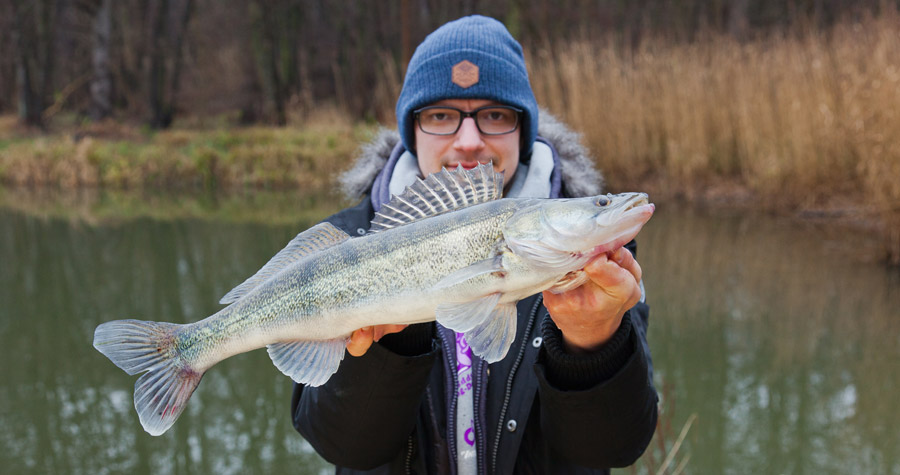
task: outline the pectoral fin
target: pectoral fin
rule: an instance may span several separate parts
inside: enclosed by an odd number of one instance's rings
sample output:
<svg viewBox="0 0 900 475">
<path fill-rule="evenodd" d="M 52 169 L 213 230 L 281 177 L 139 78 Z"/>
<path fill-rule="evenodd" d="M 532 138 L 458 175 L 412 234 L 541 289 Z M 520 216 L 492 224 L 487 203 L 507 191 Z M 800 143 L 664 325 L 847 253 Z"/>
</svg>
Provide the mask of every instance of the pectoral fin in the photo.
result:
<svg viewBox="0 0 900 475">
<path fill-rule="evenodd" d="M 319 386 L 325 383 L 338 369 L 344 355 L 346 339 L 334 339 L 332 340 L 302 340 L 278 343 L 267 345 L 267 350 L 276 367 L 283 373 L 298 383 L 313 386 Z"/>
<path fill-rule="evenodd" d="M 465 337 L 474 352 L 488 362 L 491 363 L 504 359 L 516 335 L 517 318 L 517 311 L 514 304 L 504 304 L 496 306 L 490 316 L 480 325 L 465 333 Z"/>
<path fill-rule="evenodd" d="M 435 288 L 439 289 L 449 287 L 484 274 L 503 271 L 502 262 L 502 258 L 499 254 L 498 256 L 480 261 L 451 273 L 443 278 L 435 284 Z"/>
<path fill-rule="evenodd" d="M 589 276 L 582 270 L 577 270 L 567 274 L 562 278 L 548 290 L 555 294 L 560 294 L 579 287 L 589 280 Z"/>
</svg>

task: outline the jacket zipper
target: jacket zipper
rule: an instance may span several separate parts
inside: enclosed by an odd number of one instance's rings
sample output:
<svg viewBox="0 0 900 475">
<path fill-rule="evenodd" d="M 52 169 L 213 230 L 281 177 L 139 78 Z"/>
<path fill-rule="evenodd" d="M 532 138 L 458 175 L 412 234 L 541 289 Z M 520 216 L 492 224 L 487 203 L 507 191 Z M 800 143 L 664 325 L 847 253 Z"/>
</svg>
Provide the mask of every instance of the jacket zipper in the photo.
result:
<svg viewBox="0 0 900 475">
<path fill-rule="evenodd" d="M 453 389 L 453 394 L 448 411 L 449 415 L 447 431 L 448 431 L 448 444 L 450 448 L 450 465 L 455 473 L 456 469 L 457 451 L 456 442 L 456 408 L 458 399 L 457 394 L 458 390 L 457 385 L 457 379 L 452 369 L 456 367 L 455 354 L 455 344 L 451 347 L 447 340 L 444 332 L 438 329 L 438 334 L 441 339 L 444 352 L 448 355 L 452 355 L 445 358 L 445 370 L 447 374 L 445 381 L 449 382 L 448 387 Z"/>
<path fill-rule="evenodd" d="M 511 369 L 507 380 L 503 402 L 499 416 L 491 460 L 491 473 L 496 473 L 496 468 L 498 452 L 501 436 L 503 433 L 503 425 L 507 409 L 510 401 L 513 382 L 515 375 L 524 357 L 524 354 L 527 348 L 527 341 L 530 336 L 532 328 L 534 324 L 537 313 L 542 303 L 542 295 L 538 295 L 535 303 L 531 311 L 525 331 L 523 334 L 522 342 L 516 359 Z"/>
<path fill-rule="evenodd" d="M 413 453 L 413 444 L 414 442 L 413 438 L 413 434 L 411 434 L 408 439 L 407 452 L 405 463 L 405 470 L 406 474 L 411 475 L 412 473 L 411 465 Z"/>
<path fill-rule="evenodd" d="M 484 449 L 487 445 L 484 440 L 484 429 L 480 423 L 481 419 L 479 412 L 486 410 L 479 403 L 483 385 L 473 385 L 474 389 L 473 394 L 473 408 L 477 409 L 473 413 L 474 427 L 477 447 L 476 456 L 476 473 L 484 473 L 485 463 L 485 458 Z M 479 374 L 483 374 L 487 363 L 479 358 L 477 370 Z M 485 385 L 487 382 L 487 377 L 482 379 Z M 475 378 L 474 373 L 475 369 L 473 366 L 473 383 Z"/>
</svg>

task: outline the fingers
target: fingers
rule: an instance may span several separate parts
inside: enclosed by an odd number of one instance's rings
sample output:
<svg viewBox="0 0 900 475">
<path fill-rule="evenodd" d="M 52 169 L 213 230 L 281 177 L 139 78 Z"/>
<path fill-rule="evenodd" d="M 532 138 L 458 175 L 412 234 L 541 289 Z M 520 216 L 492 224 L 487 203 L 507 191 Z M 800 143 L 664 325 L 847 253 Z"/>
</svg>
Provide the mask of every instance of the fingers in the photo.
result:
<svg viewBox="0 0 900 475">
<path fill-rule="evenodd" d="M 374 330 L 372 326 L 367 327 L 354 331 L 351 335 L 351 337 L 346 346 L 348 351 L 352 356 L 357 357 L 361 356 L 366 353 L 371 346 L 374 340 Z"/>
<path fill-rule="evenodd" d="M 374 341 L 379 341 L 383 336 L 387 334 L 396 333 L 401 331 L 408 326 L 404 324 L 389 324 L 387 325 L 378 325 L 374 327 Z"/>
<path fill-rule="evenodd" d="M 548 312 L 552 315 L 562 310 L 564 305 L 568 300 L 566 293 L 554 293 L 550 291 L 542 291 L 544 305 L 548 310 Z"/>
<path fill-rule="evenodd" d="M 641 272 L 640 267 L 629 251 L 623 248 L 621 248 L 608 254 L 598 256 L 585 266 L 584 270 L 592 281 L 602 288 L 609 289 L 613 289 L 620 286 L 638 282 L 641 277 Z"/>
<path fill-rule="evenodd" d="M 612 254 L 611 259 L 624 269 L 628 270 L 634 277 L 636 281 L 640 282 L 642 277 L 642 269 L 634 257 L 628 249 L 621 247 Z"/>
<path fill-rule="evenodd" d="M 361 356 L 367 352 L 371 346 L 373 342 L 379 341 L 384 335 L 401 331 L 408 326 L 404 324 L 390 324 L 388 325 L 380 325 L 364 327 L 353 332 L 346 346 L 349 353 L 353 356 L 357 357 Z"/>
</svg>

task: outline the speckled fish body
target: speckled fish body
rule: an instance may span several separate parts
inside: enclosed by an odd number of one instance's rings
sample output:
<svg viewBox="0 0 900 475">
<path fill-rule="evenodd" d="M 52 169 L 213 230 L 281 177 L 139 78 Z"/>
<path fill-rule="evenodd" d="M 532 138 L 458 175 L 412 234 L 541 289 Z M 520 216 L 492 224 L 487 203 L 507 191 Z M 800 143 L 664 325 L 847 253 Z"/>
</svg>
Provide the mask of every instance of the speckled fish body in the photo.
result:
<svg viewBox="0 0 900 475">
<path fill-rule="evenodd" d="M 473 300 L 484 293 L 472 288 L 434 288 L 443 276 L 491 257 L 502 238 L 502 224 L 524 203 L 514 200 L 500 200 L 474 206 L 405 226 L 348 240 L 297 261 L 216 314 L 196 323 L 185 325 L 175 339 L 187 342 L 183 356 L 197 369 L 203 371 L 224 358 L 281 341 L 346 339 L 354 330 L 371 325 L 416 323 L 435 320 L 435 310 L 441 302 Z"/>
</svg>

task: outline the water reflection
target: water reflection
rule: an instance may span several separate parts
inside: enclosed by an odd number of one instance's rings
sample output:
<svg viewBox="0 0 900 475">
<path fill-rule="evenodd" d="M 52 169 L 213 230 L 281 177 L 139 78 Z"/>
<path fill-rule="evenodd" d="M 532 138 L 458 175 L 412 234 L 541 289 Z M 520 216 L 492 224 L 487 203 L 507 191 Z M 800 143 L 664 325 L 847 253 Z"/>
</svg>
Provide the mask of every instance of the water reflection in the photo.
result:
<svg viewBox="0 0 900 475">
<path fill-rule="evenodd" d="M 131 401 L 134 378 L 124 374 L 91 347 L 93 329 L 98 323 L 119 318 L 138 318 L 185 322 L 199 319 L 218 309 L 217 299 L 262 264 L 300 229 L 313 223 L 303 221 L 290 226 L 236 225 L 194 220 L 158 221 L 143 219 L 99 227 L 36 218 L 0 211 L 0 312 L 0 349 L 5 366 L 0 398 L 3 414 L 0 435 L 0 464 L 6 473 L 220 473 L 275 472 L 317 473 L 327 466 L 290 427 L 288 415 L 290 384 L 273 366 L 264 351 L 231 358 L 207 374 L 175 429 L 157 439 L 142 432 Z"/>
<path fill-rule="evenodd" d="M 767 217 L 715 215 L 663 206 L 641 235 L 640 255 L 653 312 L 650 336 L 660 384 L 671 386 L 672 425 L 679 428 L 692 412 L 699 416 L 687 440 L 692 473 L 900 473 L 900 413 L 892 408 L 893 394 L 900 390 L 900 273 L 875 265 L 865 264 L 822 237 L 822 229 Z"/>
<path fill-rule="evenodd" d="M 132 405 L 133 378 L 126 375 L 90 346 L 94 329 L 101 322 L 122 318 L 192 322 L 217 310 L 216 300 L 253 272 L 300 230 L 314 223 L 326 210 L 273 225 L 246 219 L 238 222 L 184 215 L 180 217 L 82 220 L 61 213 L 52 219 L 0 209 L 0 356 L 5 365 L 0 390 L 0 464 L 6 473 L 316 473 L 330 469 L 290 427 L 288 413 L 290 384 L 262 351 L 232 357 L 209 371 L 176 426 L 161 438 L 143 433 Z M 666 389 L 664 423 L 678 430 L 692 413 L 699 414 L 681 452 L 690 454 L 689 473 L 900 473 L 900 413 L 892 406 L 893 395 L 900 391 L 900 276 L 881 267 L 861 263 L 822 240 L 820 230 L 766 217 L 708 215 L 663 204 L 640 236 L 640 255 L 653 312 L 650 335 L 659 385 Z"/>
</svg>

